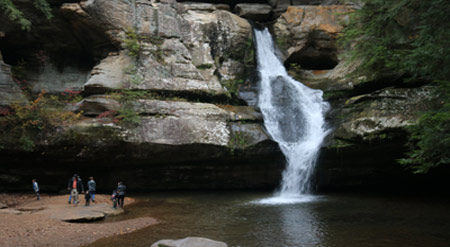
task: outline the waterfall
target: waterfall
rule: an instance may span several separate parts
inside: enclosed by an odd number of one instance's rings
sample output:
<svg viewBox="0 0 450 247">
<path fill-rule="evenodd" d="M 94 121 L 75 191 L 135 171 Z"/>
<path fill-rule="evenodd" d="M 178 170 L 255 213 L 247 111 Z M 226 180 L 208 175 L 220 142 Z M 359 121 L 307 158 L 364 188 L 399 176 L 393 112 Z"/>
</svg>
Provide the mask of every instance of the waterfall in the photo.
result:
<svg viewBox="0 0 450 247">
<path fill-rule="evenodd" d="M 311 189 L 310 180 L 322 142 L 327 133 L 325 126 L 324 114 L 329 107 L 328 103 L 324 102 L 322 96 L 322 91 L 309 88 L 289 76 L 281 61 L 276 55 L 272 37 L 266 27 L 264 30 L 254 30 L 257 50 L 258 71 L 260 75 L 258 103 L 263 115 L 266 130 L 279 145 L 286 158 L 286 167 L 283 173 L 281 187 L 275 198 L 280 201 L 292 201 L 310 193 Z"/>
</svg>

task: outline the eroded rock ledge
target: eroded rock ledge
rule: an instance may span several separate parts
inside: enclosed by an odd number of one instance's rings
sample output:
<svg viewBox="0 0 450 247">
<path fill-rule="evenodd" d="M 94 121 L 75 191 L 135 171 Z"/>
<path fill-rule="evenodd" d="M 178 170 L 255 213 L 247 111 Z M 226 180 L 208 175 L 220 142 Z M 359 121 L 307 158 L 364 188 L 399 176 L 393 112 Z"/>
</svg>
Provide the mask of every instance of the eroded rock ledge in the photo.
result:
<svg viewBox="0 0 450 247">
<path fill-rule="evenodd" d="M 284 160 L 277 145 L 264 130 L 260 113 L 256 106 L 257 98 L 257 83 L 251 26 L 247 19 L 268 23 L 281 53 L 282 58 L 291 75 L 310 87 L 322 89 L 334 109 L 327 114 L 330 125 L 335 130 L 325 145 L 325 151 L 317 173 L 327 174 L 319 179 L 325 187 L 337 183 L 346 184 L 345 179 L 356 174 L 362 179 L 348 184 L 357 185 L 361 181 L 376 177 L 378 171 L 387 171 L 384 166 L 377 165 L 381 160 L 371 160 L 354 154 L 362 149 L 368 154 L 373 150 L 390 155 L 381 162 L 394 164 L 405 138 L 405 127 L 415 121 L 417 111 L 429 109 L 434 103 L 428 87 L 407 88 L 397 83 L 378 83 L 390 77 L 362 75 L 347 77 L 358 66 L 357 62 L 349 63 L 341 55 L 346 51 L 336 45 L 336 39 L 354 5 L 334 5 L 340 1 L 287 1 L 177 2 L 173 0 L 127 1 L 90 0 L 61 2 L 55 9 L 54 25 L 50 25 L 35 15 L 36 28 L 28 36 L 13 25 L 0 26 L 0 49 L 3 54 L 0 60 L 0 106 L 6 109 L 14 103 L 28 104 L 17 83 L 11 78 L 10 65 L 17 67 L 25 60 L 25 78 L 35 94 L 43 89 L 53 95 L 68 89 L 81 91 L 84 99 L 71 109 L 84 115 L 82 119 L 68 126 L 64 126 L 37 146 L 32 153 L 7 145 L 1 150 L 0 189 L 28 189 L 28 181 L 36 174 L 42 174 L 42 181 L 48 184 L 47 190 L 56 191 L 74 171 L 95 176 L 104 181 L 124 180 L 136 190 L 177 189 L 273 188 L 278 184 Z M 117 121 L 118 113 L 125 107 L 139 116 L 139 123 L 134 126 L 122 126 Z M 113 96 L 125 92 L 143 92 L 147 95 L 127 102 Z M 127 47 L 125 40 L 131 40 L 135 47 Z M 365 168 L 357 167 L 356 163 L 364 163 Z"/>
</svg>

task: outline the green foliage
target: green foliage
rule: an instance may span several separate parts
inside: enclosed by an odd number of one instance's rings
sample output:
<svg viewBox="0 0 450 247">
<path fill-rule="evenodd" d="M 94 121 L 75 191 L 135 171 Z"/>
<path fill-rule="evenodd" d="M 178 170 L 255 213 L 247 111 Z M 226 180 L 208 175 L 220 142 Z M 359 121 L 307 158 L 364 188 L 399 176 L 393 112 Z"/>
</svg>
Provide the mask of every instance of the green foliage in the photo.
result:
<svg viewBox="0 0 450 247">
<path fill-rule="evenodd" d="M 60 126 L 69 124 L 81 118 L 81 113 L 74 113 L 64 109 L 67 103 L 66 101 L 62 101 L 56 96 L 45 97 L 45 90 L 39 94 L 37 98 L 27 105 L 14 104 L 10 113 L 7 115 L 2 123 L 2 128 L 1 133 L 3 137 L 2 141 L 9 142 L 13 144 L 18 140 L 23 150 L 32 151 L 36 143 L 44 139 L 45 135 L 54 131 Z"/>
<path fill-rule="evenodd" d="M 245 149 L 248 145 L 248 141 L 249 137 L 247 133 L 241 131 L 237 131 L 233 133 L 229 141 L 228 146 L 231 152 L 234 153 L 235 149 Z"/>
<path fill-rule="evenodd" d="M 200 70 L 204 70 L 213 68 L 213 65 L 211 64 L 202 64 L 195 67 Z"/>
<path fill-rule="evenodd" d="M 120 120 L 120 124 L 127 127 L 133 127 L 139 125 L 141 121 L 141 119 L 138 113 L 133 109 L 125 105 L 119 109 L 117 118 Z"/>
<path fill-rule="evenodd" d="M 135 62 L 129 65 L 128 67 L 124 69 L 124 73 L 129 75 L 129 79 L 128 81 L 131 86 L 137 86 L 141 84 L 144 80 L 144 78 L 140 74 L 135 61 Z"/>
<path fill-rule="evenodd" d="M 426 173 L 430 169 L 439 165 L 446 165 L 450 164 L 450 103 L 447 98 L 450 94 L 450 82 L 441 82 L 439 89 L 440 98 L 442 106 L 437 110 L 432 112 L 428 112 L 422 115 L 416 125 L 412 125 L 409 130 L 411 134 L 410 141 L 410 150 L 406 158 L 400 159 L 399 162 L 404 165 L 409 166 L 413 169 L 415 173 Z"/>
<path fill-rule="evenodd" d="M 33 5 L 34 3 L 35 8 L 42 12 L 46 17 L 48 19 L 49 19 L 53 18 L 53 14 L 51 12 L 51 8 L 49 3 L 45 0 L 34 0 Z"/>
<path fill-rule="evenodd" d="M 291 36 L 287 34 L 283 34 L 275 38 L 275 42 L 277 45 L 277 47 L 284 51 L 286 51 L 289 47 L 292 41 L 292 37 Z"/>
<path fill-rule="evenodd" d="M 244 80 L 240 79 L 236 80 L 226 80 L 222 81 L 222 83 L 228 90 L 228 91 L 232 97 L 237 97 L 238 92 L 239 94 L 239 90 L 244 84 Z"/>
<path fill-rule="evenodd" d="M 126 127 L 134 127 L 140 124 L 141 120 L 139 113 L 135 111 L 133 105 L 137 100 L 142 99 L 150 98 L 150 94 L 146 91 L 136 90 L 131 90 L 127 89 L 116 93 L 110 93 L 109 96 L 119 101 L 122 107 L 118 110 L 118 114 L 116 117 L 120 124 Z"/>
<path fill-rule="evenodd" d="M 300 79 L 300 77 L 302 73 L 302 69 L 300 64 L 296 63 L 290 63 L 289 65 L 289 69 L 288 71 L 289 75 L 296 79 Z"/>
<path fill-rule="evenodd" d="M 128 55 L 134 58 L 138 58 L 142 48 L 140 42 L 141 39 L 139 35 L 136 31 L 135 29 L 130 28 L 126 30 L 125 31 L 126 38 L 123 41 L 123 48 L 124 48 L 128 51 Z"/>
<path fill-rule="evenodd" d="M 444 80 L 450 78 L 450 67 L 441 65 L 450 63 L 450 17 L 446 10 L 450 8 L 450 2 L 445 0 L 362 0 L 365 4 L 362 8 L 351 13 L 349 23 L 344 29 L 339 41 L 341 45 L 353 47 L 349 54 L 352 59 L 362 59 L 361 71 L 376 73 L 382 71 L 394 72 L 407 75 L 413 78 L 432 80 Z"/>
<path fill-rule="evenodd" d="M 0 0 L 0 9 L 4 11 L 3 12 L 8 18 L 10 20 L 20 25 L 22 29 L 23 30 L 27 30 L 27 31 L 31 30 L 32 22 L 26 18 L 25 17 L 23 12 L 16 7 L 12 0 Z M 36 9 L 40 11 L 45 15 L 47 19 L 49 19 L 53 18 L 53 14 L 51 12 L 51 8 L 49 4 L 46 0 L 34 0 L 33 3 Z"/>
<path fill-rule="evenodd" d="M 399 162 L 414 169 L 418 173 L 427 172 L 430 168 L 440 165 L 449 163 L 449 157 L 450 109 L 448 100 L 450 95 L 449 85 L 450 81 L 450 54 L 450 16 L 447 11 L 450 7 L 450 0 L 363 0 L 364 6 L 350 14 L 350 22 L 344 29 L 339 41 L 341 45 L 352 48 L 348 54 L 352 60 L 357 59 L 363 61 L 357 73 L 393 73 L 401 75 L 406 78 L 405 82 L 412 80 L 418 80 L 439 83 L 438 95 L 442 103 L 435 111 L 424 113 L 417 123 L 410 128 L 410 152 Z"/>
<path fill-rule="evenodd" d="M 246 38 L 245 47 L 244 64 L 249 65 L 251 65 L 255 63 L 255 49 L 254 44 L 252 39 L 248 38 L 247 40 Z"/>
</svg>

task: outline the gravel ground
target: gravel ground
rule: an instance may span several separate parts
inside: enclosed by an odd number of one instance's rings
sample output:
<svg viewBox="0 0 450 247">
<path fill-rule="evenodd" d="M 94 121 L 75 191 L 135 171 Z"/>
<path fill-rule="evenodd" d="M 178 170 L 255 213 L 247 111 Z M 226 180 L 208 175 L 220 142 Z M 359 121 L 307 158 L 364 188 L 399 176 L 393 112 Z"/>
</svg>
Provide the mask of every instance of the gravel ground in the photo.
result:
<svg viewBox="0 0 450 247">
<path fill-rule="evenodd" d="M 41 201 L 36 201 L 35 195 L 0 194 L 0 203 L 6 204 L 10 207 L 3 213 L 0 212 L 0 246 L 3 247 L 54 246 L 62 246 L 67 247 L 84 245 L 109 236 L 128 233 L 152 225 L 157 224 L 157 220 L 149 217 L 145 217 L 115 222 L 101 223 L 70 223 L 57 220 L 52 218 L 52 209 L 56 208 L 67 207 L 67 210 L 76 210 L 74 206 L 67 203 L 68 195 L 54 196 L 41 195 Z M 96 195 L 96 203 L 111 203 L 109 199 L 109 195 Z M 126 211 L 126 205 L 134 202 L 133 198 L 126 198 L 125 205 Z M 7 213 L 16 210 L 21 211 L 19 215 Z M 81 208 L 84 201 L 77 207 Z"/>
</svg>

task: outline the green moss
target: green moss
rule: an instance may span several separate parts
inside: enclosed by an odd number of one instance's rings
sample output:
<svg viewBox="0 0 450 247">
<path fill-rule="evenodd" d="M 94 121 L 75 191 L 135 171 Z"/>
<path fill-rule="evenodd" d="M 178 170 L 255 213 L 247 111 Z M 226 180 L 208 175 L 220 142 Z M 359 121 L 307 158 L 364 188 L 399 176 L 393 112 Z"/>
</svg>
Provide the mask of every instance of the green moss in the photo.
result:
<svg viewBox="0 0 450 247">
<path fill-rule="evenodd" d="M 275 38 L 275 42 L 280 50 L 285 51 L 291 46 L 292 38 L 289 34 L 283 34 L 279 36 L 276 36 Z"/>
<path fill-rule="evenodd" d="M 227 89 L 230 97 L 233 97 L 237 99 L 240 88 L 245 85 L 245 83 L 243 79 L 239 79 L 237 80 L 225 80 L 221 81 L 221 84 L 225 86 Z"/>
<path fill-rule="evenodd" d="M 212 64 L 202 64 L 195 67 L 200 70 L 204 70 L 213 68 L 214 65 Z"/>
<path fill-rule="evenodd" d="M 340 150 L 339 149 L 350 147 L 355 145 L 354 144 L 348 141 L 341 139 L 335 139 L 333 144 L 329 146 L 328 147 L 328 148 Z"/>
<path fill-rule="evenodd" d="M 339 90 L 336 90 L 332 91 L 325 91 L 323 95 L 323 98 L 326 100 L 330 100 L 334 99 L 345 98 L 349 97 L 350 93 L 349 91 Z"/>
<path fill-rule="evenodd" d="M 229 141 L 228 146 L 228 147 L 233 154 L 236 149 L 240 149 L 242 150 L 246 148 L 248 146 L 250 137 L 248 133 L 240 131 L 235 131 L 237 132 L 233 132 Z"/>
</svg>

